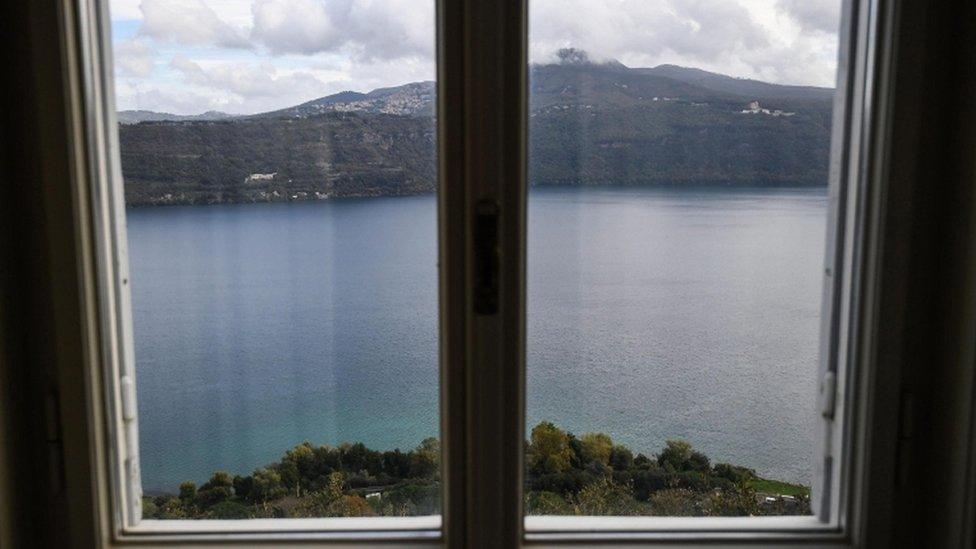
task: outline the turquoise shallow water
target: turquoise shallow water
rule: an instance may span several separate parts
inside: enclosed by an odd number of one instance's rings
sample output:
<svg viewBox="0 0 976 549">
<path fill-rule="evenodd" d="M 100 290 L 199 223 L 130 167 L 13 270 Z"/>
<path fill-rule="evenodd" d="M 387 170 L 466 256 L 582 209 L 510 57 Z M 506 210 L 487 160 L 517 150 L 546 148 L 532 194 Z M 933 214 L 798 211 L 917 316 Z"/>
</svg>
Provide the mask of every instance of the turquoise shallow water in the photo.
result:
<svg viewBox="0 0 976 549">
<path fill-rule="evenodd" d="M 361 441 L 374 448 L 408 448 L 437 433 L 436 207 L 432 195 L 307 203 L 140 208 L 128 210 L 143 480 L 146 490 L 173 490 L 182 480 L 204 481 L 216 468 L 244 474 L 278 457 L 284 450 L 305 439 L 318 443 Z M 655 452 L 669 438 L 685 438 L 716 460 L 749 465 L 765 475 L 808 482 L 813 445 L 816 357 L 826 206 L 824 191 L 604 189 L 542 189 L 531 192 L 529 222 L 528 414 L 530 425 L 544 418 L 579 433 L 600 430 L 640 451 Z"/>
</svg>

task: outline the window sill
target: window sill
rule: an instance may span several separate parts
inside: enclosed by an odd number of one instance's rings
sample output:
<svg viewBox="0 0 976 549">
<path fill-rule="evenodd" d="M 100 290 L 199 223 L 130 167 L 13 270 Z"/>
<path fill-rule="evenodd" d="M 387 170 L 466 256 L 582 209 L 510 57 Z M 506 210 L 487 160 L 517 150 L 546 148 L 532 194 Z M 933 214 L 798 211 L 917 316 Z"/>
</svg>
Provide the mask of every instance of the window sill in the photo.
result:
<svg viewBox="0 0 976 549">
<path fill-rule="evenodd" d="M 772 517 L 624 517 L 530 516 L 525 519 L 526 540 L 530 542 L 572 542 L 605 540 L 610 541 L 662 541 L 687 542 L 693 540 L 728 541 L 738 545 L 753 542 L 781 542 L 789 546 L 793 542 L 821 542 L 824 547 L 843 547 L 847 545 L 845 536 L 836 525 L 826 524 L 812 516 Z"/>
<path fill-rule="evenodd" d="M 441 540 L 441 516 L 420 516 L 416 517 L 356 517 L 281 519 L 202 520 L 143 520 L 136 526 L 125 528 L 119 535 L 119 541 L 126 542 L 153 541 L 240 541 L 315 540 L 396 541 L 426 543 Z"/>
</svg>

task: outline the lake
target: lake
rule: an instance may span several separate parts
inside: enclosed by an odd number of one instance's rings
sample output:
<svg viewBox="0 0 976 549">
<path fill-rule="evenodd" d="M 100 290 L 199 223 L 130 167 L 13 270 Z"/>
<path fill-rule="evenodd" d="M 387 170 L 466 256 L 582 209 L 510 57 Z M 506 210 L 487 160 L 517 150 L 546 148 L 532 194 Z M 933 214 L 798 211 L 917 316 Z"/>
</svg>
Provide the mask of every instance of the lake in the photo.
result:
<svg viewBox="0 0 976 549">
<path fill-rule="evenodd" d="M 318 444 L 362 441 L 374 449 L 411 448 L 438 431 L 436 229 L 436 203 L 433 195 L 299 203 L 135 208 L 128 215 L 143 484 L 147 491 L 174 491 L 181 480 L 205 481 L 215 469 L 243 475 L 278 458 L 285 450 L 306 439 Z M 577 434 L 599 430 L 637 451 L 653 454 L 670 438 L 686 439 L 714 460 L 748 466 L 769 477 L 798 482 L 810 481 L 814 440 L 817 356 L 826 214 L 825 190 L 590 188 L 533 189 L 529 202 L 527 408 L 529 426 L 546 419 Z"/>
</svg>

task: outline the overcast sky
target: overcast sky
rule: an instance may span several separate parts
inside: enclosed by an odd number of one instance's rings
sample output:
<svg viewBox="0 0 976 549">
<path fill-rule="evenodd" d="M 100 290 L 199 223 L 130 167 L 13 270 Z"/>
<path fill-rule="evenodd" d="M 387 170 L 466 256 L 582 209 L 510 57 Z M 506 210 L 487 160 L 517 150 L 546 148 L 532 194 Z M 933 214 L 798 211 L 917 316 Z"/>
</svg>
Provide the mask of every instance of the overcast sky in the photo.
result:
<svg viewBox="0 0 976 549">
<path fill-rule="evenodd" d="M 364 91 L 416 81 L 434 79 L 434 4 L 432 0 L 110 0 L 118 109 L 144 109 L 190 115 L 213 109 L 242 115 L 280 108 L 344 90 Z M 778 83 L 834 86 L 840 0 L 530 0 L 530 55 L 532 63 L 550 61 L 559 48 L 571 46 L 587 51 L 593 59 L 615 59 L 633 67 L 671 63 Z"/>
</svg>

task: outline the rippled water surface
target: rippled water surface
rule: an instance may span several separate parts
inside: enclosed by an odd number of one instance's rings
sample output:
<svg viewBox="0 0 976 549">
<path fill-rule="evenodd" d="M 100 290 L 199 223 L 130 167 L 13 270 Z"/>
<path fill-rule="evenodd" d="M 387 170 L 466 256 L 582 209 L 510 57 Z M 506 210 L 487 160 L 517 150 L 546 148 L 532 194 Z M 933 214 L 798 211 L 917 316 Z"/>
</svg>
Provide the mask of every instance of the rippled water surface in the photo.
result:
<svg viewBox="0 0 976 549">
<path fill-rule="evenodd" d="M 183 480 L 203 481 L 216 469 L 247 474 L 305 439 L 320 444 L 359 440 L 377 449 L 408 448 L 437 433 L 436 207 L 432 196 L 304 203 L 143 208 L 128 210 L 135 332 L 143 482 L 147 490 L 172 490 Z M 669 438 L 685 438 L 714 459 L 750 466 L 766 476 L 808 482 L 813 445 L 816 359 L 826 207 L 823 191 L 609 189 L 535 189 L 529 198 L 528 411 L 530 425 L 545 418 L 575 432 L 604 431 L 638 451 L 655 452 Z"/>
</svg>

